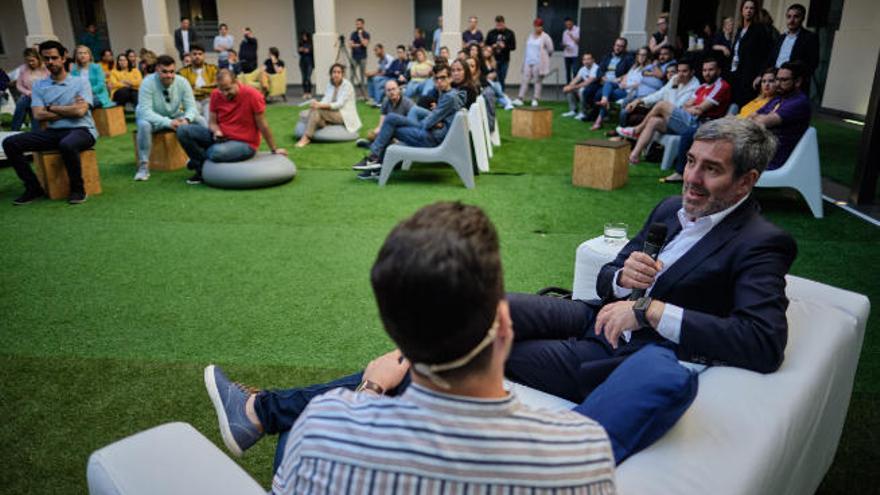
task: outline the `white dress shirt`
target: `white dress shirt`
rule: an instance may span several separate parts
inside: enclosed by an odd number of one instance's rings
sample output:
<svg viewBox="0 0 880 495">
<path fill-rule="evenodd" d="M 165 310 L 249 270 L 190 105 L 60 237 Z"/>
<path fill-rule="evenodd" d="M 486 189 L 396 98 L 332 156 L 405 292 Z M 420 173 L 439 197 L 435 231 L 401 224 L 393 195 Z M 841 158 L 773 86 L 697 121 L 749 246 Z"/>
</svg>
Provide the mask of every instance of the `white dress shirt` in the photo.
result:
<svg viewBox="0 0 880 495">
<path fill-rule="evenodd" d="M 718 224 L 745 201 L 750 196 L 746 195 L 731 207 L 708 216 L 690 219 L 682 207 L 676 214 L 683 228 L 674 238 L 663 246 L 658 256 L 658 260 L 662 262 L 662 268 L 655 278 L 655 283 L 672 265 L 689 251 Z M 666 302 L 664 310 L 656 330 L 660 335 L 677 344 L 679 343 L 684 309 L 680 307 Z M 622 299 L 628 297 L 633 290 L 622 287 L 618 284 L 621 268 L 615 274 L 613 281 L 613 291 L 615 296 Z M 631 331 L 625 331 L 623 337 L 627 342 L 631 339 Z M 654 283 L 646 291 L 646 295 L 650 295 Z"/>
</svg>

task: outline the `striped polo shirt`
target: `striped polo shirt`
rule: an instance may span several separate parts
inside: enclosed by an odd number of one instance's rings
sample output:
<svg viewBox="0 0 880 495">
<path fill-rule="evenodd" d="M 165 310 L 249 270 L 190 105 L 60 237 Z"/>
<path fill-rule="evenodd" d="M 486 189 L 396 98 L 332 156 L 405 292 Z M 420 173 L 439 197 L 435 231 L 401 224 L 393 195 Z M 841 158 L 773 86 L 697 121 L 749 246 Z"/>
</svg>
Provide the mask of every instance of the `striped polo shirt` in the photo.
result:
<svg viewBox="0 0 880 495">
<path fill-rule="evenodd" d="M 533 408 L 520 403 L 512 393 L 503 399 L 481 399 L 443 394 L 412 384 L 400 397 L 392 398 L 337 389 L 312 400 L 291 430 L 283 460 L 273 480 L 273 493 L 302 494 L 615 494 L 613 453 L 606 433 L 596 422 L 577 413 Z"/>
</svg>

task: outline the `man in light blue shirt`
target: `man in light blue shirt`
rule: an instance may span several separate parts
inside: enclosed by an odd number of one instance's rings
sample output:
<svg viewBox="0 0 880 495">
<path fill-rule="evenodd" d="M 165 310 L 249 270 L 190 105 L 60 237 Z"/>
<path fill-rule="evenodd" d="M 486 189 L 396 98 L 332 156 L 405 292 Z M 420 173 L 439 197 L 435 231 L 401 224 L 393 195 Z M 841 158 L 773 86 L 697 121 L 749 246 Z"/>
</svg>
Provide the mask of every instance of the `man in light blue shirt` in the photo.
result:
<svg viewBox="0 0 880 495">
<path fill-rule="evenodd" d="M 13 205 L 24 205 L 46 196 L 45 192 L 30 166 L 25 161 L 23 153 L 33 151 L 59 151 L 62 156 L 68 176 L 70 188 L 68 203 L 79 204 L 86 201 L 79 153 L 94 146 L 97 134 L 90 110 L 93 100 L 89 80 L 69 75 L 64 64 L 67 50 L 60 42 L 52 40 L 40 44 L 39 51 L 51 76 L 33 84 L 31 105 L 35 119 L 47 124 L 45 129 L 39 129 L 9 137 L 3 141 L 3 148 L 9 162 L 25 186 L 25 192 L 13 201 Z"/>
<path fill-rule="evenodd" d="M 140 87 L 136 113 L 138 157 L 139 165 L 134 181 L 144 181 L 149 179 L 149 159 L 152 143 L 152 134 L 162 130 L 176 130 L 179 126 L 192 123 L 207 126 L 206 122 L 200 114 L 191 86 L 185 78 L 176 74 L 174 59 L 166 54 L 157 58 L 155 73 L 145 77 Z"/>
</svg>

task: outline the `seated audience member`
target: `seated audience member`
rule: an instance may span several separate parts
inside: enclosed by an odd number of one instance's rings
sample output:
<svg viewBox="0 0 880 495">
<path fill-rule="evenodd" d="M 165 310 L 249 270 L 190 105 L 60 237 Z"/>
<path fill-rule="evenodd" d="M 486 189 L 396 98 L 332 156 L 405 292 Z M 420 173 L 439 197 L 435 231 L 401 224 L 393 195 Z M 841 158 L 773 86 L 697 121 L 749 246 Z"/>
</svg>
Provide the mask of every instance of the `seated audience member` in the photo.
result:
<svg viewBox="0 0 880 495">
<path fill-rule="evenodd" d="M 209 159 L 215 162 L 236 162 L 246 160 L 254 156 L 260 145 L 260 136 L 262 135 L 272 153 L 286 155 L 286 150 L 276 147 L 272 133 L 265 117 L 265 99 L 257 90 L 248 85 L 241 85 L 229 69 L 221 69 L 216 78 L 217 88 L 212 91 L 210 98 L 210 115 L 208 127 L 195 124 L 180 125 L 177 129 L 177 137 L 188 156 L 190 165 L 195 172 L 193 176 L 187 180 L 187 184 L 200 184 L 202 180 L 202 167 L 205 161 Z"/>
<path fill-rule="evenodd" d="M 115 67 L 113 52 L 109 49 L 102 49 L 99 62 L 103 71 L 105 76 L 105 80 L 109 79 L 110 73 Z"/>
<path fill-rule="evenodd" d="M 272 494 L 302 493 L 302 486 L 327 487 L 330 493 L 417 493 L 420 487 L 426 493 L 493 493 L 501 489 L 507 493 L 615 493 L 614 459 L 608 435 L 595 421 L 572 411 L 539 410 L 520 403 L 515 394 L 506 391 L 503 384 L 505 363 L 515 340 L 504 292 L 498 235 L 491 221 L 479 208 L 458 203 L 437 203 L 424 207 L 395 227 L 386 239 L 371 270 L 371 281 L 385 330 L 398 348 L 372 361 L 363 372 L 332 383 L 289 392 L 298 402 L 277 400 L 271 391 L 249 394 L 242 385 L 230 381 L 219 367 L 212 365 L 205 368 L 204 382 L 220 419 L 221 434 L 227 447 L 238 456 L 266 433 L 281 433 L 276 456 Z M 289 423 L 272 422 L 275 416 L 284 416 Z M 356 480 L 349 491 L 341 488 L 352 480 Z"/>
<path fill-rule="evenodd" d="M 192 88 L 194 97 L 199 108 L 199 113 L 207 120 L 210 97 L 214 88 L 216 88 L 216 79 L 218 71 L 218 66 L 205 62 L 205 50 L 201 45 L 193 44 L 190 48 L 190 64 L 180 69 L 179 75 L 185 78 Z"/>
<path fill-rule="evenodd" d="M 620 89 L 620 83 L 622 79 L 628 72 L 633 63 L 633 59 L 626 51 L 628 43 L 626 38 L 620 37 L 615 40 L 611 52 L 606 55 L 599 64 L 599 76 L 600 80 L 598 81 L 599 91 L 596 95 L 598 100 L 598 107 L 607 108 L 612 95 L 616 90 Z M 622 93 L 619 97 L 623 97 Z"/>
<path fill-rule="evenodd" d="M 141 72 L 142 76 L 147 76 L 141 68 L 139 57 L 137 52 L 132 49 L 128 49 L 124 52 L 129 61 L 129 67 L 133 67 L 137 69 Z M 143 54 L 147 49 L 142 49 L 140 54 Z"/>
<path fill-rule="evenodd" d="M 421 48 L 427 50 L 427 43 L 424 31 L 420 28 L 416 27 L 414 31 L 414 38 L 411 47 L 413 49 L 417 49 Z"/>
<path fill-rule="evenodd" d="M 46 129 L 39 129 L 37 125 L 29 132 L 6 137 L 2 144 L 7 160 L 25 186 L 25 192 L 13 201 L 13 205 L 24 205 L 45 196 L 45 192 L 24 156 L 25 152 L 58 150 L 62 157 L 69 180 L 70 191 L 68 201 L 71 205 L 85 202 L 86 198 L 80 160 L 80 153 L 94 146 L 98 134 L 89 109 L 92 103 L 92 93 L 89 81 L 69 74 L 65 68 L 66 48 L 55 40 L 39 44 L 39 54 L 45 62 L 50 77 L 36 81 L 32 84 L 31 102 L 33 113 L 38 121 L 46 123 Z"/>
<path fill-rule="evenodd" d="M 49 77 L 49 71 L 44 65 L 43 61 L 38 51 L 33 48 L 28 48 L 23 51 L 24 64 L 20 65 L 16 70 L 15 83 L 15 87 L 19 95 L 16 104 L 11 125 L 11 131 L 20 131 L 26 117 L 30 118 L 31 124 L 31 130 L 36 129 L 34 118 L 31 105 L 32 101 L 32 90 L 33 84 L 40 80 Z"/>
<path fill-rule="evenodd" d="M 642 80 L 636 93 L 636 97 L 644 97 L 660 89 L 667 83 L 666 72 L 668 67 L 677 65 L 673 55 L 672 47 L 664 46 L 659 49 L 659 53 L 657 59 L 648 65 L 643 72 Z"/>
<path fill-rule="evenodd" d="M 696 89 L 694 96 L 679 107 L 668 101 L 658 101 L 651 109 L 642 123 L 631 130 L 627 129 L 623 132 L 617 131 L 622 135 L 638 136 L 638 140 L 632 150 L 630 157 L 630 163 L 637 163 L 641 152 L 651 141 L 655 132 L 680 135 L 695 131 L 701 122 L 722 117 L 726 114 L 732 97 L 730 85 L 722 79 L 720 63 L 716 59 L 707 58 L 702 63 L 702 75 L 705 82 Z M 688 67 L 682 60 L 676 77 L 680 84 L 686 77 L 683 67 Z M 686 142 L 687 147 L 690 148 L 690 142 Z"/>
<path fill-rule="evenodd" d="M 479 90 L 477 83 L 475 83 L 473 75 L 470 71 L 470 65 L 464 60 L 455 60 L 450 63 L 449 72 L 450 70 L 450 86 L 463 94 L 464 98 L 463 109 L 469 109 L 471 105 L 475 103 Z"/>
<path fill-rule="evenodd" d="M 285 68 L 285 64 L 283 60 L 280 59 L 280 50 L 276 47 L 269 47 L 269 57 L 264 62 L 262 71 L 260 75 L 260 83 L 265 95 L 268 95 L 270 91 L 270 76 L 284 72 Z"/>
<path fill-rule="evenodd" d="M 685 59 L 677 64 L 678 75 L 672 77 L 669 82 L 659 90 L 642 98 L 637 98 L 629 103 L 624 109 L 622 118 L 639 108 L 649 108 L 662 101 L 670 102 L 673 107 L 683 107 L 685 103 L 692 99 L 700 83 L 693 74 L 692 64 L 690 60 Z M 616 130 L 617 135 L 633 139 L 638 138 L 640 127 L 637 132 L 631 127 L 619 126 Z"/>
<path fill-rule="evenodd" d="M 153 52 L 149 50 L 141 50 L 141 53 L 139 57 L 138 67 L 143 77 L 145 77 L 156 72 L 156 65 L 159 57 Z"/>
<path fill-rule="evenodd" d="M 592 53 L 584 53 L 581 57 L 582 66 L 570 83 L 563 87 L 563 92 L 567 97 L 569 107 L 569 111 L 562 114 L 562 117 L 573 117 L 580 120 L 586 117 L 586 105 L 585 100 L 591 96 L 586 93 L 588 88 L 596 88 L 599 77 L 599 66 L 594 63 L 594 59 Z M 578 112 L 579 100 L 583 105 L 582 110 Z M 593 89 L 593 94 L 595 94 L 595 89 Z"/>
<path fill-rule="evenodd" d="M 448 62 L 450 58 L 450 53 L 449 48 L 445 46 L 441 46 L 439 52 L 439 54 L 438 58 L 441 59 L 445 60 Z"/>
<path fill-rule="evenodd" d="M 776 96 L 777 89 L 776 76 L 777 69 L 771 67 L 765 70 L 761 77 L 760 92 L 757 97 L 742 107 L 736 116 L 740 118 L 745 118 L 750 116 L 756 112 L 772 99 Z"/>
<path fill-rule="evenodd" d="M 469 57 L 466 60 L 471 77 L 471 81 L 477 91 L 478 96 L 482 95 L 484 99 L 489 132 L 493 132 L 495 127 L 495 92 L 486 77 L 481 71 L 483 64 L 481 54 L 477 57 Z"/>
<path fill-rule="evenodd" d="M 190 83 L 182 76 L 175 74 L 175 60 L 170 55 L 162 55 L 157 58 L 155 73 L 144 78 L 139 91 L 138 104 L 136 110 L 137 142 L 139 166 L 134 178 L 137 182 L 149 180 L 149 160 L 152 144 L 152 134 L 161 130 L 176 130 L 181 126 L 193 123 L 207 125 L 198 108 Z"/>
<path fill-rule="evenodd" d="M 112 100 L 118 105 L 123 106 L 129 103 L 136 107 L 138 100 L 138 91 L 143 79 L 141 73 L 135 68 L 129 66 L 129 60 L 124 53 L 120 53 L 117 57 L 116 66 L 110 73 L 109 84 Z"/>
<path fill-rule="evenodd" d="M 597 105 L 599 108 L 599 113 L 590 130 L 598 130 L 602 125 L 612 102 L 623 100 L 622 107 L 624 107 L 635 98 L 636 93 L 643 76 L 642 74 L 650 60 L 650 50 L 646 47 L 641 47 L 637 52 L 633 63 L 624 76 L 620 78 L 616 84 L 616 88 L 607 84 L 603 85 L 601 97 Z M 625 113 L 621 110 L 621 114 Z"/>
<path fill-rule="evenodd" d="M 384 47 L 381 43 L 377 43 L 374 47 L 374 53 L 377 58 L 377 65 L 376 70 L 367 71 L 366 75 L 368 79 L 368 92 L 371 102 L 374 106 L 379 106 L 382 99 L 385 83 L 389 78 L 386 74 L 387 68 L 396 60 L 391 55 L 386 53 Z"/>
<path fill-rule="evenodd" d="M 514 108 L 511 100 L 504 92 L 503 88 L 499 80 L 499 75 L 497 69 L 498 65 L 495 59 L 494 51 L 492 47 L 488 45 L 482 48 L 483 60 L 483 65 L 482 72 L 485 76 L 490 86 L 494 92 L 496 102 L 504 107 L 504 109 L 509 111 Z"/>
<path fill-rule="evenodd" d="M 227 61 L 228 65 L 227 68 L 229 69 L 237 76 L 242 73 L 241 67 L 236 50 L 232 49 L 227 50 Z"/>
<path fill-rule="evenodd" d="M 466 91 L 461 91 L 452 87 L 450 76 L 451 70 L 449 66 L 434 66 L 435 88 L 439 94 L 435 108 L 419 121 L 395 114 L 386 115 L 379 132 L 370 149 L 370 154 L 352 167 L 361 172 L 358 177 L 365 180 L 377 180 L 386 149 L 395 138 L 402 144 L 415 147 L 436 147 L 443 141 L 457 111 L 465 106 L 466 98 Z M 467 71 L 467 65 L 458 62 L 456 72 L 459 84 L 463 84 L 471 77 Z"/>
<path fill-rule="evenodd" d="M 807 68 L 799 62 L 786 62 L 777 71 L 776 75 L 777 95 L 753 114 L 749 118 L 770 130 L 778 138 L 779 144 L 777 151 L 767 168 L 771 170 L 781 167 L 785 162 L 801 138 L 809 127 L 811 115 L 811 108 L 809 99 L 802 89 Z"/>
<path fill-rule="evenodd" d="M 376 138 L 384 122 L 387 115 L 395 114 L 406 117 L 415 105 L 412 100 L 403 95 L 399 84 L 394 79 L 388 79 L 384 86 L 385 97 L 381 106 L 379 122 L 375 128 L 369 131 L 366 139 L 358 139 L 356 143 L 359 147 L 369 148 L 369 144 Z"/>
<path fill-rule="evenodd" d="M 407 80 L 409 61 L 407 51 L 405 45 L 398 45 L 396 48 L 396 53 L 397 57 L 388 66 L 385 71 L 385 77 L 396 80 L 401 88 L 407 83 L 408 79 Z"/>
<path fill-rule="evenodd" d="M 415 52 L 415 59 L 409 69 L 410 78 L 406 86 L 405 93 L 406 97 L 415 98 L 421 96 L 430 91 L 431 88 L 427 87 L 425 83 L 431 76 L 433 64 L 428 60 L 424 49 L 417 49 Z"/>
<path fill-rule="evenodd" d="M 310 109 L 302 112 L 299 117 L 307 119 L 305 132 L 295 146 L 301 148 L 309 144 L 316 130 L 332 124 L 343 124 L 349 132 L 356 132 L 362 126 L 358 115 L 355 100 L 355 92 L 352 83 L 344 78 L 344 66 L 337 63 L 331 66 L 330 73 L 330 80 L 320 101 L 312 100 L 310 104 Z"/>
<path fill-rule="evenodd" d="M 787 31 L 775 41 L 766 61 L 765 66 L 769 67 L 780 68 L 784 63 L 797 61 L 803 64 L 804 68 L 803 91 L 809 94 L 809 83 L 819 63 L 819 42 L 818 35 L 802 27 L 806 14 L 806 8 L 800 4 L 792 4 L 786 11 L 786 21 Z"/>
<path fill-rule="evenodd" d="M 184 67 L 189 66 L 192 62 L 192 58 L 190 52 L 187 52 L 182 55 L 181 60 L 181 65 Z"/>
<path fill-rule="evenodd" d="M 93 102 L 92 106 L 95 108 L 105 108 L 114 106 L 107 89 L 106 81 L 103 70 L 99 64 L 95 63 L 90 48 L 83 45 L 76 46 L 74 62 L 71 66 L 71 75 L 74 77 L 79 77 L 89 82 L 93 97 Z"/>
</svg>

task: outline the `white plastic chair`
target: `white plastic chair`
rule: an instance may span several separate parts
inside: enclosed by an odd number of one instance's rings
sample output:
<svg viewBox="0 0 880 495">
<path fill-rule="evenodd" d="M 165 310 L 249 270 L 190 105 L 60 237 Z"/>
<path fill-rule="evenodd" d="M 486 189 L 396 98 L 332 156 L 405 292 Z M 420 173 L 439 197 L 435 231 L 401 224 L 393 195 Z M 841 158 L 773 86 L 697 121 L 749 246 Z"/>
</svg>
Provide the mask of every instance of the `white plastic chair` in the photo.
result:
<svg viewBox="0 0 880 495">
<path fill-rule="evenodd" d="M 809 127 L 799 141 L 786 161 L 780 168 L 762 173 L 756 185 L 763 188 L 776 187 L 787 187 L 796 189 L 805 199 L 815 218 L 824 218 L 823 210 L 820 165 L 817 134 L 815 127 Z"/>
<path fill-rule="evenodd" d="M 664 170 L 672 168 L 673 162 L 678 154 L 681 140 L 680 136 L 655 132 L 653 139 L 654 142 L 658 143 L 664 147 L 663 157 L 661 163 L 661 169 Z"/>
<path fill-rule="evenodd" d="M 471 136 L 474 150 L 477 168 L 482 172 L 487 172 L 489 169 L 487 145 L 487 140 L 484 132 L 483 121 L 484 120 L 479 97 L 477 101 L 467 110 L 467 126 Z"/>
<path fill-rule="evenodd" d="M 466 110 L 460 110 L 456 115 L 443 141 L 439 146 L 432 148 L 422 148 L 399 145 L 391 145 L 386 150 L 380 174 L 379 185 L 384 186 L 397 163 L 403 162 L 402 169 L 409 170 L 413 162 L 443 162 L 452 165 L 467 188 L 475 188 L 474 170 L 469 139 Z"/>
<path fill-rule="evenodd" d="M 494 147 L 500 147 L 501 143 L 499 123 L 496 116 L 494 130 L 491 134 L 490 137 L 491 142 Z"/>
<path fill-rule="evenodd" d="M 487 155 L 490 160 L 493 156 L 493 149 L 491 139 L 491 134 L 489 130 L 488 119 L 487 102 L 483 96 L 478 95 L 475 104 L 479 107 L 481 116 L 481 122 L 483 130 L 483 135 L 485 140 Z M 487 169 L 482 171 L 488 171 L 488 165 Z"/>
</svg>

